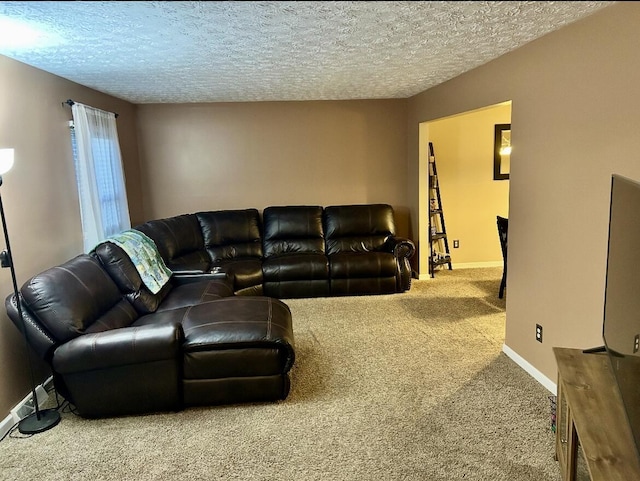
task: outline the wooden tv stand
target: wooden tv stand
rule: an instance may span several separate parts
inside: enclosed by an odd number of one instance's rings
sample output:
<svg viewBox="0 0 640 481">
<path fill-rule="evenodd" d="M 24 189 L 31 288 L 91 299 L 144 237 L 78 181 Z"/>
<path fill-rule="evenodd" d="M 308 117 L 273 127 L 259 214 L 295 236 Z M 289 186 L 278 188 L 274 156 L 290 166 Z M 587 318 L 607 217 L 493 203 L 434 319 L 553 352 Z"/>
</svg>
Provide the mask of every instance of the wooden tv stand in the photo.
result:
<svg viewBox="0 0 640 481">
<path fill-rule="evenodd" d="M 593 481 L 621 481 L 640 480 L 640 460 L 627 419 L 620 394 L 606 353 L 595 353 L 585 354 L 581 349 L 553 348 L 558 368 L 558 376 L 556 414 L 556 458 L 559 463 L 563 481 L 574 481 L 578 479 L 578 446 L 581 446 L 589 477 Z"/>
</svg>

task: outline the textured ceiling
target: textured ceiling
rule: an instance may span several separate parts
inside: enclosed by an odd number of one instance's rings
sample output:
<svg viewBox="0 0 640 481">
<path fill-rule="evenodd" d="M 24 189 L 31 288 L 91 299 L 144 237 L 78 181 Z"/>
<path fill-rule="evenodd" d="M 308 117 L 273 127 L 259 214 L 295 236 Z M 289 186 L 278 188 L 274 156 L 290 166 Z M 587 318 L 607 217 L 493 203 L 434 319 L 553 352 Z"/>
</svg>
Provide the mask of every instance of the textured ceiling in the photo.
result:
<svg viewBox="0 0 640 481">
<path fill-rule="evenodd" d="M 230 101 L 371 99 L 409 97 L 452 78 L 615 2 L 593 1 L 547 2 L 543 1 L 294 2 L 138 1 L 7 2 L 0 2 L 0 54 L 133 103 L 172 103 Z M 16 21 L 21 28 L 34 28 L 29 43 L 13 31 Z"/>
</svg>

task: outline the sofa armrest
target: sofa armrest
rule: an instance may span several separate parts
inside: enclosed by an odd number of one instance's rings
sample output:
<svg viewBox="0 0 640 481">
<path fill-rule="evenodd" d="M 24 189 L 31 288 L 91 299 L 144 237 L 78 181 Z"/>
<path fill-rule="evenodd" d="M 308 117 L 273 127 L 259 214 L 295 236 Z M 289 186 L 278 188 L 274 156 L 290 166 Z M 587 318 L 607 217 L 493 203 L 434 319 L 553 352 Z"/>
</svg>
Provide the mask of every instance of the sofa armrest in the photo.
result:
<svg viewBox="0 0 640 481">
<path fill-rule="evenodd" d="M 176 276 L 198 275 L 202 275 L 206 273 L 206 271 L 205 270 L 195 269 L 177 269 L 172 271 L 173 275 Z"/>
<path fill-rule="evenodd" d="M 398 271 L 396 288 L 398 292 L 403 292 L 409 290 L 411 285 L 411 268 L 409 260 L 414 255 L 416 250 L 415 245 L 410 239 L 393 236 L 388 239 L 386 244 L 388 249 L 392 252 L 396 260 Z"/>
<path fill-rule="evenodd" d="M 53 367 L 59 374 L 65 374 L 85 371 L 105 369 L 127 365 L 145 363 L 173 359 L 178 359 L 184 336 L 180 323 L 159 325 L 147 325 L 136 327 L 129 327 L 82 335 L 67 342 L 56 349 L 53 356 Z"/>
<path fill-rule="evenodd" d="M 93 418 L 162 411 L 174 411 L 182 408 L 181 384 L 182 344 L 185 336 L 179 323 L 166 323 L 123 328 L 97 333 L 83 335 L 67 342 L 53 352 L 53 365 L 57 389 L 73 405 L 80 416 Z"/>
<path fill-rule="evenodd" d="M 193 282 L 217 280 L 228 281 L 231 287 L 232 285 L 232 280 L 228 273 L 218 266 L 215 266 L 208 271 L 198 270 L 188 270 L 174 271 L 172 278 L 176 285 L 179 285 Z"/>
<path fill-rule="evenodd" d="M 20 317 L 15 294 L 10 294 L 5 301 L 5 305 L 8 316 L 23 336 L 26 329 L 26 334 L 30 345 L 40 358 L 44 359 L 47 363 L 51 362 L 52 353 L 56 345 L 56 341 L 50 333 L 31 313 L 22 300 L 20 300 L 21 306 L 22 318 Z"/>
<path fill-rule="evenodd" d="M 403 258 L 410 259 L 414 255 L 416 250 L 415 245 L 411 240 L 407 238 L 397 237 L 390 237 L 387 241 L 388 248 L 394 255 L 397 259 Z"/>
</svg>

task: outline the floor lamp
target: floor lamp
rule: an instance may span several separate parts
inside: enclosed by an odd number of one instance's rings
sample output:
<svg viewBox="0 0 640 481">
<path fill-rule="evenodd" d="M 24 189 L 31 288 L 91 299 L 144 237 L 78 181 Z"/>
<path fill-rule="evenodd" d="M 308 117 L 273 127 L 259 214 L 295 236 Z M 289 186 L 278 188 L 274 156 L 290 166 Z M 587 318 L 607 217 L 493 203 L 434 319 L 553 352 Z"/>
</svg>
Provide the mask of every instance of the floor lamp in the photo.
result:
<svg viewBox="0 0 640 481">
<path fill-rule="evenodd" d="M 55 409 L 50 409 L 40 410 L 38 405 L 33 370 L 26 329 L 12 257 L 1 194 L 0 196 L 0 215 L 4 234 L 6 249 L 0 252 L 0 264 L 2 268 L 9 267 L 11 272 L 14 292 L 22 333 L 25 343 L 27 362 L 31 380 L 32 398 L 35 412 L 22 419 L 18 424 L 19 431 L 23 434 L 36 434 L 47 430 L 58 424 L 60 420 L 60 413 Z M 9 171 L 13 165 L 14 159 L 14 149 L 0 149 L 0 186 L 2 186 L 2 175 Z"/>
</svg>

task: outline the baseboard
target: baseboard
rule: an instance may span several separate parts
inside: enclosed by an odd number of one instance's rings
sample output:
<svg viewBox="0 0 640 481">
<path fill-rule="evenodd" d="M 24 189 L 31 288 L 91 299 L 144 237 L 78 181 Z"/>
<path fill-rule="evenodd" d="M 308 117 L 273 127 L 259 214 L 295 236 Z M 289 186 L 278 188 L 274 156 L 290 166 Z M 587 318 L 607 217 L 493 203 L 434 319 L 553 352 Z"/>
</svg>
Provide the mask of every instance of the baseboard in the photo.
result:
<svg viewBox="0 0 640 481">
<path fill-rule="evenodd" d="M 452 268 L 462 269 L 469 268 L 476 268 L 499 267 L 503 267 L 503 261 L 487 261 L 485 262 L 481 262 L 459 263 L 452 263 Z"/>
<path fill-rule="evenodd" d="M 20 401 L 0 423 L 0 440 L 10 431 L 12 427 L 22 419 L 30 414 L 34 411 L 32 391 Z M 48 400 L 48 394 L 47 390 L 52 386 L 53 380 L 51 376 L 41 384 L 36 387 L 36 394 L 38 401 L 38 407 L 42 408 Z"/>
<path fill-rule="evenodd" d="M 452 263 L 452 269 L 461 269 L 476 268 L 499 267 L 503 267 L 503 261 L 489 261 L 485 262 L 481 262 L 459 263 Z M 432 279 L 431 275 L 428 273 L 424 274 L 418 274 L 418 280 L 427 280 Z M 441 270 L 449 270 L 446 267 Z"/>
<path fill-rule="evenodd" d="M 535 379 L 549 391 L 556 396 L 557 390 L 557 384 L 543 374 L 527 361 L 505 344 L 503 344 L 502 351 L 511 359 Z"/>
</svg>

